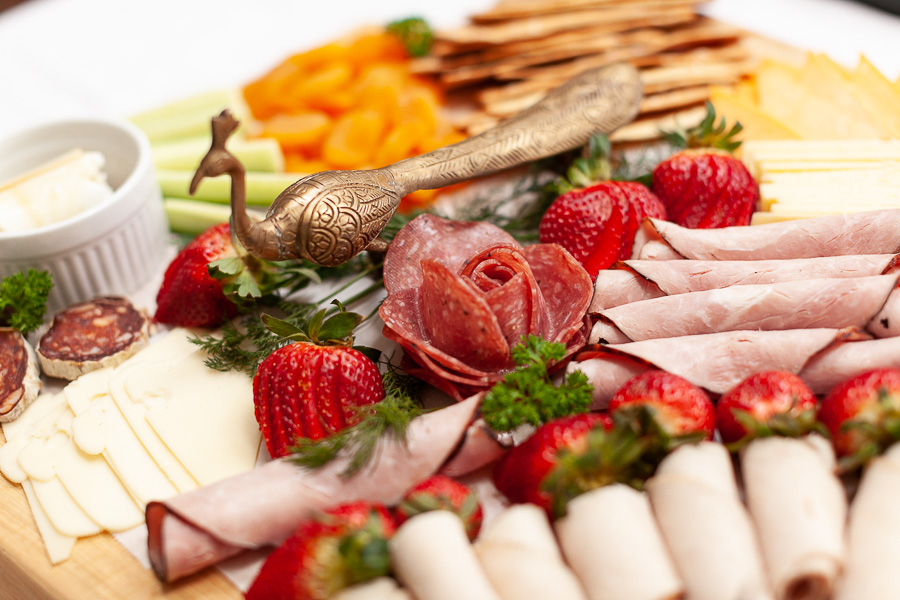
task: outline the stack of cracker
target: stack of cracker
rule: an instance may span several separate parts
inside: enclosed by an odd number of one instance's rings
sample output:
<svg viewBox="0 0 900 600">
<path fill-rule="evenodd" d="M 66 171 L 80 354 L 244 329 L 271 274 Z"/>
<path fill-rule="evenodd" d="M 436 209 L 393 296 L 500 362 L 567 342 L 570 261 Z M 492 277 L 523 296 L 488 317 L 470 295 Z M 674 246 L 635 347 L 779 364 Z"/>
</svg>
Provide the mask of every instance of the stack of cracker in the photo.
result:
<svg viewBox="0 0 900 600">
<path fill-rule="evenodd" d="M 640 69 L 645 95 L 638 119 L 614 133 L 612 140 L 619 142 L 641 142 L 660 138 L 660 130 L 692 126 L 703 118 L 710 85 L 730 85 L 753 69 L 754 63 L 741 43 L 742 31 L 704 17 L 696 10 L 703 0 L 502 0 L 492 10 L 472 17 L 468 26 L 437 32 L 431 55 L 418 60 L 413 67 L 419 72 L 436 75 L 451 93 L 473 98 L 475 107 L 460 125 L 473 135 L 534 104 L 550 90 L 583 71 L 625 60 Z"/>
</svg>

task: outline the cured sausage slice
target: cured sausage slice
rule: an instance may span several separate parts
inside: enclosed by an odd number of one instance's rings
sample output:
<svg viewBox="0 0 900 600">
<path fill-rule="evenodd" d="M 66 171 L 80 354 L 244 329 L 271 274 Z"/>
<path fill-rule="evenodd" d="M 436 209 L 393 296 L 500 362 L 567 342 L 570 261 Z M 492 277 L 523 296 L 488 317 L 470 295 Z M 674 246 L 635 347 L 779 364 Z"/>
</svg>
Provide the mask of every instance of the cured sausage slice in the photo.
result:
<svg viewBox="0 0 900 600">
<path fill-rule="evenodd" d="M 127 299 L 119 297 L 102 297 L 68 307 L 55 315 L 49 329 L 41 338 L 37 350 L 44 372 L 49 376 L 72 380 L 87 372 L 104 367 L 111 367 L 122 363 L 149 343 L 150 319 L 144 312 L 134 307 Z"/>
<path fill-rule="evenodd" d="M 37 396 L 42 386 L 37 359 L 34 350 L 19 331 L 8 328 L 0 328 L 0 423 L 9 422 L 17 418 Z"/>
</svg>

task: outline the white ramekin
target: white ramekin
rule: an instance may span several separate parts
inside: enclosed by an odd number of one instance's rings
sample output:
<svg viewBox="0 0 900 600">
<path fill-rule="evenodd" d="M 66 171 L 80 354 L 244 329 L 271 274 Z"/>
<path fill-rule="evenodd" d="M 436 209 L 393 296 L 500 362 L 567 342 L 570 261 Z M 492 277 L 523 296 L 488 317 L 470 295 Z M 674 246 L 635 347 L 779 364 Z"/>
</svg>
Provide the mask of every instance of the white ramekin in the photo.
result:
<svg viewBox="0 0 900 600">
<path fill-rule="evenodd" d="M 51 272 L 54 284 L 48 303 L 48 311 L 56 311 L 66 306 L 102 295 L 128 295 L 138 290 L 162 268 L 170 238 L 159 186 L 156 179 L 148 140 L 137 127 L 127 122 L 92 118 L 56 122 L 23 131 L 0 141 L 0 181 L 8 180 L 76 147 L 99 151 L 105 156 L 107 179 L 115 194 L 109 200 L 68 220 L 26 232 L 0 233 L 0 278 L 32 267 Z"/>
</svg>

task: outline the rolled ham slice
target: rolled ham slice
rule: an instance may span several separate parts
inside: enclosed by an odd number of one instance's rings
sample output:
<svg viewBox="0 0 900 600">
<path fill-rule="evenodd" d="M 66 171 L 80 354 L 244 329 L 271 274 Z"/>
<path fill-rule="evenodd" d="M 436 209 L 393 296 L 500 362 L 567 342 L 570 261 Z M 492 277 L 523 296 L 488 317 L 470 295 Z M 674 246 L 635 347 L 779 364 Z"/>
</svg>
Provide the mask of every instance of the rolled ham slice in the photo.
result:
<svg viewBox="0 0 900 600">
<path fill-rule="evenodd" d="M 654 476 L 648 481 L 647 491 L 663 536 L 684 581 L 687 597 L 693 600 L 770 600 L 774 598 L 770 590 L 753 524 L 740 498 L 730 456 L 722 444 L 711 442 L 683 445 L 663 460 Z"/>
<path fill-rule="evenodd" d="M 594 327 L 589 341 L 611 343 L 741 330 L 776 330 L 830 327 L 839 328 L 853 327 L 866 330 L 879 337 L 886 337 L 900 329 L 900 292 L 897 288 L 899 274 L 863 277 L 815 279 L 768 284 L 739 285 L 726 288 L 680 294 L 636 302 L 601 311 L 600 320 Z"/>
<path fill-rule="evenodd" d="M 580 583 L 563 559 L 545 512 L 534 504 L 518 504 L 509 507 L 497 516 L 485 527 L 475 545 L 476 554 L 492 585 L 502 600 L 545 600 L 549 598 L 556 600 L 586 600 L 586 595 Z"/>
<path fill-rule="evenodd" d="M 882 457 L 877 457 L 870 462 L 863 475 L 857 492 L 850 507 L 846 566 L 835 596 L 836 600 L 847 600 L 900 598 L 900 580 L 897 576 L 896 569 L 897 558 L 900 554 L 900 514 L 897 510 L 896 500 L 900 492 L 900 445 L 894 444 Z"/>
<path fill-rule="evenodd" d="M 819 278 L 862 277 L 894 273 L 898 268 L 898 256 L 893 254 L 875 254 L 776 260 L 741 260 L 737 261 L 683 260 L 664 261 L 660 260 L 631 260 L 618 263 L 612 268 L 598 273 L 595 283 L 595 291 L 589 310 L 591 314 L 631 302 L 678 294 L 744 285 L 766 284 Z"/>
<path fill-rule="evenodd" d="M 829 442 L 820 436 L 812 435 L 805 438 L 768 437 L 756 439 L 744 448 L 740 457 L 747 505 L 756 527 L 764 557 L 776 597 L 787 600 L 825 600 L 832 597 L 835 582 L 844 562 L 845 524 L 847 513 L 846 493 L 840 480 L 835 474 L 835 458 Z"/>
<path fill-rule="evenodd" d="M 616 390 L 633 376 L 650 369 L 661 369 L 678 375 L 714 394 L 722 394 L 750 375 L 764 370 L 783 370 L 798 374 L 814 356 L 837 340 L 853 335 L 852 331 L 823 328 L 776 331 L 738 331 L 656 339 L 609 346 L 591 346 L 579 353 L 567 367 L 569 371 L 576 369 L 585 373 L 593 387 L 593 409 L 605 409 Z"/>
<path fill-rule="evenodd" d="M 463 524 L 458 516 L 448 511 L 437 510 L 418 514 L 402 524 L 389 543 L 392 566 L 398 578 L 417 600 L 500 600 L 484 572 L 466 535 Z"/>
<path fill-rule="evenodd" d="M 845 380 L 873 369 L 882 368 L 900 368 L 900 336 L 882 339 L 872 340 L 839 340 L 812 358 L 799 374 L 815 394 L 826 394 L 836 385 Z"/>
<path fill-rule="evenodd" d="M 409 488 L 437 471 L 458 443 L 473 417 L 480 398 L 476 396 L 455 405 L 428 413 L 414 420 L 409 426 L 406 445 L 390 437 L 382 437 L 376 450 L 376 463 L 350 478 L 342 477 L 348 459 L 339 459 L 318 470 L 310 471 L 290 463 L 287 459 L 272 461 L 256 469 L 165 501 L 149 503 L 146 510 L 149 555 L 154 571 L 161 580 L 171 582 L 201 570 L 244 550 L 277 545 L 290 535 L 298 525 L 318 511 L 337 504 L 358 500 L 395 504 Z"/>
<path fill-rule="evenodd" d="M 794 220 L 749 227 L 739 226 L 714 229 L 688 229 L 660 219 L 645 219 L 636 236 L 632 257 L 638 259 L 665 260 L 683 258 L 698 260 L 741 260 L 786 259 L 859 254 L 897 254 L 900 250 L 900 209 L 889 209 Z"/>
<path fill-rule="evenodd" d="M 676 569 L 652 512 L 647 495 L 622 484 L 614 484 L 584 493 L 568 503 L 566 516 L 555 522 L 556 531 L 564 556 L 581 582 L 590 600 L 662 600 L 684 598 L 684 585 Z"/>
</svg>

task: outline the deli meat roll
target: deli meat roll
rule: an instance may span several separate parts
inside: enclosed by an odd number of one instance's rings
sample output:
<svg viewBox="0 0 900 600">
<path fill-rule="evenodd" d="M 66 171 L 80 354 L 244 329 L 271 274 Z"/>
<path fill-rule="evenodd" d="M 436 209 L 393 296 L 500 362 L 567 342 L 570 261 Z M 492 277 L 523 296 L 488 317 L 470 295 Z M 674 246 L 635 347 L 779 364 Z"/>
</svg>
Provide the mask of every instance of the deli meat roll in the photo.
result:
<svg viewBox="0 0 900 600">
<path fill-rule="evenodd" d="M 737 285 L 755 285 L 823 278 L 839 278 L 863 277 L 893 273 L 898 269 L 897 254 L 875 254 L 771 260 L 672 260 L 629 260 L 618 263 L 610 269 L 599 272 L 595 282 L 595 291 L 589 310 L 592 314 L 630 302 L 693 292 L 724 288 Z"/>
<path fill-rule="evenodd" d="M 647 495 L 623 484 L 613 484 L 584 493 L 568 503 L 566 516 L 555 522 L 556 531 L 564 556 L 583 585 L 590 600 L 674 600 L 684 598 L 684 585 L 671 558 L 651 509 Z"/>
<path fill-rule="evenodd" d="M 500 596 L 493 589 L 476 556 L 460 518 L 450 511 L 436 510 L 418 514 L 402 524 L 389 542 L 392 568 L 403 585 L 418 600 L 500 600 Z"/>
<path fill-rule="evenodd" d="M 640 259 L 665 260 L 683 258 L 697 260 L 741 260 L 786 259 L 859 254 L 897 254 L 900 250 L 900 209 L 888 209 L 779 222 L 750 227 L 740 226 L 711 229 L 690 229 L 659 219 L 645 219 L 636 236 L 631 258 Z"/>
<path fill-rule="evenodd" d="M 847 513 L 846 491 L 835 473 L 835 457 L 829 441 L 817 435 L 802 438 L 769 437 L 756 439 L 746 446 L 741 453 L 741 464 L 747 505 L 757 530 L 764 558 L 776 597 L 780 600 L 825 600 L 832 597 L 836 580 L 843 567 L 845 551 L 845 525 Z"/>
<path fill-rule="evenodd" d="M 867 467 L 850 508 L 846 567 L 843 577 L 839 580 L 836 600 L 886 600 L 900 597 L 900 579 L 897 575 L 897 558 L 900 554 L 900 514 L 897 510 L 897 499 L 900 494 L 900 444 L 894 444 L 883 456 L 874 458 Z"/>
<path fill-rule="evenodd" d="M 900 368 L 900 337 L 894 337 L 871 340 L 839 340 L 811 358 L 799 375 L 815 394 L 826 394 L 836 385 L 845 380 L 870 370 L 882 368 Z"/>
<path fill-rule="evenodd" d="M 829 327 L 840 328 L 852 327 L 867 331 L 878 337 L 888 337 L 900 329 L 900 290 L 896 290 L 899 274 L 852 278 L 826 278 L 768 284 L 741 285 L 718 289 L 685 293 L 631 303 L 601 311 L 600 320 L 594 327 L 589 341 L 612 343 L 742 330 L 764 331 Z"/>
<path fill-rule="evenodd" d="M 674 561 L 684 580 L 687 597 L 694 600 L 770 600 L 774 598 L 770 590 L 753 524 L 740 498 L 729 453 L 723 445 L 715 442 L 682 445 L 663 460 L 654 476 L 648 481 L 647 490 L 656 517 Z"/>
<path fill-rule="evenodd" d="M 515 504 L 504 510 L 485 527 L 475 544 L 476 554 L 490 581 L 502 600 L 545 600 L 549 598 L 556 600 L 586 600 L 586 595 L 580 583 L 563 559 L 545 511 L 533 504 Z"/>
</svg>

